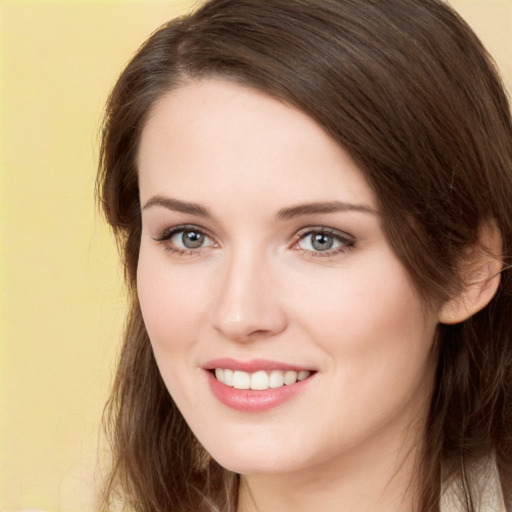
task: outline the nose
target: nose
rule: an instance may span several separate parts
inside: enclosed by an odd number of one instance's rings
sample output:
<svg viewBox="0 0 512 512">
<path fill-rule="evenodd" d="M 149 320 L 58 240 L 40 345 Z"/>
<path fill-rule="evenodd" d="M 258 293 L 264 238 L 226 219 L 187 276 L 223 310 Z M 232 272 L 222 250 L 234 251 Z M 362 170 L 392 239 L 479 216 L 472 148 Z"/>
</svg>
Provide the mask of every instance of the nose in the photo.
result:
<svg viewBox="0 0 512 512">
<path fill-rule="evenodd" d="M 280 299 L 279 283 L 270 265 L 264 261 L 264 258 L 246 254 L 232 255 L 220 279 L 217 301 L 212 310 L 212 319 L 213 327 L 225 337 L 237 342 L 247 342 L 276 335 L 284 331 L 287 326 L 287 317 Z"/>
</svg>

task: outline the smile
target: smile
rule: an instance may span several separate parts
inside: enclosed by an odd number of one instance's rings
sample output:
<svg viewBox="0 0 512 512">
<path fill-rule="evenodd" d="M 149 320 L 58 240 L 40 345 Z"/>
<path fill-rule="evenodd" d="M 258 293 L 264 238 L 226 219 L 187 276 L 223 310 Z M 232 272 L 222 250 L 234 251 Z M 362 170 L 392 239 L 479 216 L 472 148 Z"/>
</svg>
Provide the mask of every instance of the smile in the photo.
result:
<svg viewBox="0 0 512 512">
<path fill-rule="evenodd" d="M 304 394 L 313 386 L 319 372 L 315 369 L 307 369 L 287 363 L 260 359 L 248 361 L 241 361 L 228 358 L 221 358 L 209 362 L 203 365 L 209 388 L 216 399 L 229 408 L 243 412 L 264 412 L 275 408 L 296 397 Z"/>
<path fill-rule="evenodd" d="M 285 386 L 290 386 L 299 381 L 307 379 L 312 373 L 306 370 L 297 371 L 291 370 L 273 370 L 269 372 L 262 370 L 251 373 L 239 370 L 216 368 L 214 372 L 217 381 L 227 386 L 242 390 L 257 390 L 261 391 L 269 389 L 276 389 Z"/>
</svg>

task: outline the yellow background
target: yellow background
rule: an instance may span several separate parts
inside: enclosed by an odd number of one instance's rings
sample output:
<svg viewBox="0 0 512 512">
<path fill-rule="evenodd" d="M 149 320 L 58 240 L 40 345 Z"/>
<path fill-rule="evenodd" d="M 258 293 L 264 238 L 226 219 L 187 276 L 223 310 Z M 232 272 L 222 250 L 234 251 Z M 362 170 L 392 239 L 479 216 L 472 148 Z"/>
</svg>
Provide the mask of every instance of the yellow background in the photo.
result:
<svg viewBox="0 0 512 512">
<path fill-rule="evenodd" d="M 100 121 L 105 98 L 118 72 L 145 37 L 164 21 L 190 8 L 192 1 L 41 1 L 5 0 L 0 3 L 0 111 L 1 171 L 0 230 L 1 234 L 0 443 L 0 511 L 16 510 L 77 511 L 92 510 L 94 493 L 100 414 L 110 386 L 124 310 L 124 297 L 114 244 L 94 206 L 93 193 Z M 512 83 L 512 0 L 453 0 L 453 4 L 477 31 L 500 66 L 509 88 Z"/>
</svg>

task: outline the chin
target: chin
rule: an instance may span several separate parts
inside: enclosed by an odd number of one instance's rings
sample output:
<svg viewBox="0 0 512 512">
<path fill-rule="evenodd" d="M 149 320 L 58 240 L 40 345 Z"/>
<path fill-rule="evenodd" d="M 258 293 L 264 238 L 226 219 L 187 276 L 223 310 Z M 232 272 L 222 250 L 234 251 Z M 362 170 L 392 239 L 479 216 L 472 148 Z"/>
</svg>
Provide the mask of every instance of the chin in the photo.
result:
<svg viewBox="0 0 512 512">
<path fill-rule="evenodd" d="M 208 450 L 213 459 L 223 467 L 228 470 L 240 474 L 268 474 L 287 473 L 300 469 L 304 466 L 304 462 L 290 456 L 293 451 L 289 450 L 282 452 L 275 448 L 273 444 L 267 443 L 263 448 L 234 445 L 224 449 L 218 445 L 212 450 Z"/>
<path fill-rule="evenodd" d="M 283 464 L 283 461 L 267 460 L 249 460 L 238 457 L 227 457 L 213 458 L 224 468 L 235 473 L 245 475 L 268 474 L 272 474 L 287 473 L 292 471 L 297 468 L 292 467 L 288 464 Z"/>
</svg>

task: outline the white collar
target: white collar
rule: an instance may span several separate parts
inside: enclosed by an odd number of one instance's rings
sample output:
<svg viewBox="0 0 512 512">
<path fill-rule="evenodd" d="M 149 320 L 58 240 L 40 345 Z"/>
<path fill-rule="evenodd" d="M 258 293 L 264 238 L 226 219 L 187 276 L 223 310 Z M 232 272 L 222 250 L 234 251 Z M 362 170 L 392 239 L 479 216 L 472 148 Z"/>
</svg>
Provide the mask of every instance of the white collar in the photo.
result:
<svg viewBox="0 0 512 512">
<path fill-rule="evenodd" d="M 467 469 L 468 480 L 473 496 L 479 501 L 475 504 L 475 511 L 480 512 L 506 512 L 497 466 L 494 457 L 489 457 L 476 463 Z M 441 512 L 464 512 L 461 503 L 465 503 L 461 493 L 461 482 L 455 478 L 443 485 L 440 503 L 440 508 Z"/>
</svg>

